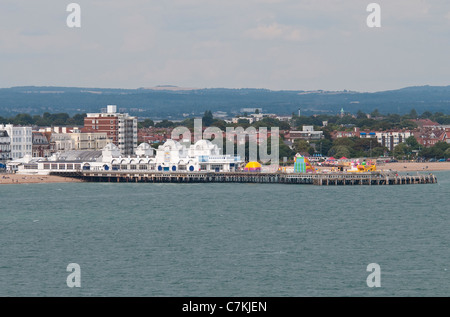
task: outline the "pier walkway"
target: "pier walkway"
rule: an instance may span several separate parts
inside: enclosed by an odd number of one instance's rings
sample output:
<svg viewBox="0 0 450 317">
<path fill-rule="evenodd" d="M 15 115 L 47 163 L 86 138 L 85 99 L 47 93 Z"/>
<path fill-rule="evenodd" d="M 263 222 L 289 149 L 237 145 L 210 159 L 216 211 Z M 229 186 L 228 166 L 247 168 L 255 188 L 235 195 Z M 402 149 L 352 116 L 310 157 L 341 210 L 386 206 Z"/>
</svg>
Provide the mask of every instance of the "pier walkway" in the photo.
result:
<svg viewBox="0 0 450 317">
<path fill-rule="evenodd" d="M 268 183 L 295 184 L 308 184 L 321 186 L 340 185 L 390 185 L 413 184 L 430 184 L 437 183 L 437 177 L 431 174 L 401 175 L 394 173 L 375 172 L 367 173 L 319 173 L 315 174 L 309 173 L 263 173 L 241 172 L 230 172 L 226 173 L 216 172 L 159 172 L 137 171 L 82 171 L 78 172 L 52 172 L 51 175 L 77 178 L 90 182 L 126 182 L 167 183 Z"/>
</svg>

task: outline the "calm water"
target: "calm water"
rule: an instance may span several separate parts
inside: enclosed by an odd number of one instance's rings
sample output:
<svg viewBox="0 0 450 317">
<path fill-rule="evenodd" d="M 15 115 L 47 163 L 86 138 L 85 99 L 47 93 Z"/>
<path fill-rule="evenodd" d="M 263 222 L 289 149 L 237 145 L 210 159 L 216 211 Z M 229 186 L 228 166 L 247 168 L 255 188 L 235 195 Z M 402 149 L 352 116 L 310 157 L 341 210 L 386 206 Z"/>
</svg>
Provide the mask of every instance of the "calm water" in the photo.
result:
<svg viewBox="0 0 450 317">
<path fill-rule="evenodd" d="M 278 297 L 309 296 L 450 296 L 450 212 L 450 172 L 437 172 L 439 184 L 429 185 L 321 187 L 302 185 L 242 184 L 127 184 L 86 183 L 11 185 L 0 185 L 0 296 L 274 296 Z M 75 262 L 81 266 L 81 288 L 69 288 L 66 283 L 68 264 Z M 381 268 L 381 288 L 369 288 L 366 283 L 368 263 L 378 263 Z"/>
</svg>

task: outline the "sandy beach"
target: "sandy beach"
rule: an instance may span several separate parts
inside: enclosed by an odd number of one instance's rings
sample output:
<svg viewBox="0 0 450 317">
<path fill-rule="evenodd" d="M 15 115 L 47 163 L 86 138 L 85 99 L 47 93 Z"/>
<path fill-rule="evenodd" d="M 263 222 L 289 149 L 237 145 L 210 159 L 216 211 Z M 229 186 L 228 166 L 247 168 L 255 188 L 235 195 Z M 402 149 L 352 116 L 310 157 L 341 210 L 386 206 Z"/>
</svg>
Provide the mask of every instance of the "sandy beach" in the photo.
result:
<svg viewBox="0 0 450 317">
<path fill-rule="evenodd" d="M 428 172 L 439 171 L 450 170 L 450 162 L 425 162 L 421 163 L 413 162 L 395 162 L 393 163 L 386 163 L 377 165 L 377 170 L 391 170 L 401 172 L 412 172 L 416 171 L 423 172 L 423 171 Z"/>
<path fill-rule="evenodd" d="M 78 182 L 83 182 L 77 179 L 66 177 L 55 176 L 43 175 L 30 175 L 18 174 L 0 173 L 0 184 L 19 184 L 42 183 L 55 183 Z"/>
</svg>

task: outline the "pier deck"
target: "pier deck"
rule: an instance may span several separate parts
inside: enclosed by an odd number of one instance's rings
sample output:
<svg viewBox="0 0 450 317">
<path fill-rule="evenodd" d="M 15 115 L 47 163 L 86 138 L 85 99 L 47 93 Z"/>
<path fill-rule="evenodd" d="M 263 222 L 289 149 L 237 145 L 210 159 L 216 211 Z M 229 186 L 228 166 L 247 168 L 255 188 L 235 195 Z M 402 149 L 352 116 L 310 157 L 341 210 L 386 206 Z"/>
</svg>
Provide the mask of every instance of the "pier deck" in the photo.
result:
<svg viewBox="0 0 450 317">
<path fill-rule="evenodd" d="M 81 171 L 76 173 L 58 172 L 54 172 L 50 174 L 55 175 L 78 178 L 90 182 L 129 182 L 168 183 L 268 183 L 295 184 L 308 184 L 321 186 L 340 185 L 390 185 L 413 184 L 430 184 L 437 183 L 437 177 L 431 174 L 403 175 L 399 175 L 395 173 L 374 172 L 370 173 L 319 173 L 315 174 L 309 173 L 262 173 L 240 172 L 229 173 L 213 172 L 159 172 L 137 171 Z"/>
</svg>

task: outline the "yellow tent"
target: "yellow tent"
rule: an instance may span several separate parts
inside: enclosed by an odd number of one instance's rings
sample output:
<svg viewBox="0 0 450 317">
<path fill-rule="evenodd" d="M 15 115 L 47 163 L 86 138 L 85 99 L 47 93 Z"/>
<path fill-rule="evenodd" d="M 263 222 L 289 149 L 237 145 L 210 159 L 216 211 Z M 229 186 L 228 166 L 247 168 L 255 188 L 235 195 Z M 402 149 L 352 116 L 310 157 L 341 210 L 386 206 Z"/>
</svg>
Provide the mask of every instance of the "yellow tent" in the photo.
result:
<svg viewBox="0 0 450 317">
<path fill-rule="evenodd" d="M 261 171 L 261 167 L 262 167 L 260 163 L 256 162 L 250 162 L 248 163 L 247 163 L 244 169 L 244 171 Z"/>
</svg>

